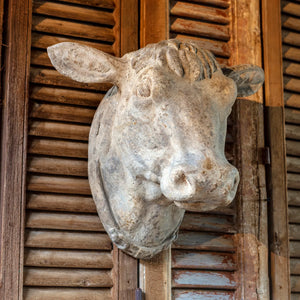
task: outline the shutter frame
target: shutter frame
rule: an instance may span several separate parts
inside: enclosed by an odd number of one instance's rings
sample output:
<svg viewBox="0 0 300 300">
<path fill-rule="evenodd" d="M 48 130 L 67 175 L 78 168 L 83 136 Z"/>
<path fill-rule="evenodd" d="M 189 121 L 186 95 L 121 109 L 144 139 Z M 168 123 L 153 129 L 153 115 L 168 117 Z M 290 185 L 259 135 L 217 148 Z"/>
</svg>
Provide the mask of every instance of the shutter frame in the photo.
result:
<svg viewBox="0 0 300 300">
<path fill-rule="evenodd" d="M 7 15 L 6 32 L 6 39 L 3 43 L 10 46 L 5 49 L 4 55 L 5 69 L 3 78 L 6 85 L 2 88 L 3 98 L 1 145 L 1 211 L 0 276 L 1 283 L 0 288 L 0 298 L 5 299 L 22 299 L 23 291 L 23 257 L 25 206 L 26 165 L 28 94 L 30 46 L 31 10 L 31 0 L 10 0 L 5 2 L 5 6 Z M 14 118 L 18 115 L 18 123 Z M 1 1 L 1 6 L 3 9 L 3 1 Z"/>
</svg>

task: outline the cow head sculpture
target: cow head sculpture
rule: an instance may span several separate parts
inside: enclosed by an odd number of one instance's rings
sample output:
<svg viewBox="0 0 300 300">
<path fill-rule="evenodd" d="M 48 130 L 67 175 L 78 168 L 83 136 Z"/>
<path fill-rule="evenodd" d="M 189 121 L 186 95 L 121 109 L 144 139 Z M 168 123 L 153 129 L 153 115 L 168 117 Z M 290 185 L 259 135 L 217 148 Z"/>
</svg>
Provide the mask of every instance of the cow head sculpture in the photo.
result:
<svg viewBox="0 0 300 300">
<path fill-rule="evenodd" d="M 124 251 L 137 258 L 149 258 L 169 246 L 176 237 L 185 210 L 207 211 L 228 205 L 234 198 L 239 180 L 238 171 L 225 159 L 224 150 L 227 118 L 237 96 L 247 96 L 257 92 L 264 80 L 263 70 L 256 66 L 249 65 L 221 68 L 211 53 L 198 47 L 195 42 L 184 43 L 177 40 L 169 40 L 154 44 L 119 58 L 111 56 L 98 50 L 75 43 L 61 43 L 48 48 L 48 53 L 53 64 L 59 72 L 81 82 L 110 82 L 115 85 L 107 94 L 99 106 L 91 127 L 89 142 L 89 181 L 100 219 L 113 242 Z"/>
</svg>

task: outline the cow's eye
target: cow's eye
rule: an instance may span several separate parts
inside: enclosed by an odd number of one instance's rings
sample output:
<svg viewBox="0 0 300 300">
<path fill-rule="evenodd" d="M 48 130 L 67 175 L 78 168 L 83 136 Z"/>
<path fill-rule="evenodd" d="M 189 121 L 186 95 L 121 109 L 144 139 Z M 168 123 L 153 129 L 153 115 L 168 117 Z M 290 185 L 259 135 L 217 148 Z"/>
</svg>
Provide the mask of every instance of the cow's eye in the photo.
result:
<svg viewBox="0 0 300 300">
<path fill-rule="evenodd" d="M 152 81 L 150 77 L 143 77 L 138 83 L 136 87 L 137 91 L 137 95 L 140 97 L 147 98 L 151 96 L 152 92 Z"/>
</svg>

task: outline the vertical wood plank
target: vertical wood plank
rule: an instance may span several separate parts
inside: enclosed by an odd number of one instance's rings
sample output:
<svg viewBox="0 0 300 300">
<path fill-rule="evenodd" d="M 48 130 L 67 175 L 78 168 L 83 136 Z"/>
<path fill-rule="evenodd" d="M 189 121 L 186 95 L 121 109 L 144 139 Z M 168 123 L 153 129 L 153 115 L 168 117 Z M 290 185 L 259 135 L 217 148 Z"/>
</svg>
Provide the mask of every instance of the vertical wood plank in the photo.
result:
<svg viewBox="0 0 300 300">
<path fill-rule="evenodd" d="M 290 299 L 289 290 L 289 264 L 288 225 L 287 202 L 285 147 L 285 142 L 284 109 L 282 59 L 281 32 L 281 0 L 262 0 L 262 11 L 264 50 L 265 88 L 265 99 L 267 123 L 267 141 L 270 147 L 271 165 L 268 169 L 268 191 L 271 199 L 269 207 L 269 214 L 270 254 L 270 259 L 271 299 Z"/>
<path fill-rule="evenodd" d="M 267 209 L 265 201 L 266 195 L 264 166 L 260 164 L 259 155 L 259 149 L 264 147 L 263 102 L 263 94 L 261 89 L 258 93 L 244 99 L 237 99 L 239 150 L 239 167 L 241 178 L 239 189 L 237 223 L 238 221 L 239 232 L 236 236 L 238 244 L 239 277 L 241 281 L 238 288 L 236 298 L 239 299 L 255 300 L 260 299 L 269 299 L 268 268 L 268 243 L 267 226 L 266 222 L 267 218 Z M 232 1 L 233 7 L 233 29 L 232 42 L 233 54 L 230 63 L 234 65 L 251 63 L 258 65 L 262 64 L 261 42 L 260 5 L 259 1 L 237 0 L 239 1 Z"/>
<path fill-rule="evenodd" d="M 141 260 L 140 265 L 140 286 L 145 294 L 145 300 L 171 300 L 171 250 L 170 248 L 160 253 L 153 258 L 149 260 Z"/>
<path fill-rule="evenodd" d="M 23 255 L 23 241 L 25 198 L 25 181 L 26 151 L 27 123 L 28 83 L 30 48 L 31 8 L 31 1 L 27 0 L 9 0 L 7 4 L 6 40 L 3 42 L 8 46 L 5 52 L 4 91 L 1 140 L 1 230 L 0 234 L 1 238 L 1 271 L 2 279 L 0 293 L 0 299 L 22 299 Z"/>
<path fill-rule="evenodd" d="M 140 5 L 141 5 L 140 14 L 140 48 L 144 47 L 150 43 L 156 43 L 162 40 L 169 39 L 169 1 L 165 0 L 141 0 Z"/>
<path fill-rule="evenodd" d="M 127 1 L 115 0 L 115 7 L 120 7 L 119 14 L 115 14 L 115 19 L 119 18 L 120 25 L 115 27 L 114 31 L 116 35 L 120 33 L 120 45 L 114 44 L 114 51 L 116 55 L 121 56 L 129 52 L 137 50 L 139 46 L 139 28 L 138 17 L 139 5 L 138 0 L 125 0 Z M 112 290 L 113 295 L 113 299 L 127 300 L 131 300 L 135 298 L 135 291 L 138 286 L 138 260 L 128 255 L 120 250 L 114 245 L 113 255 L 114 259 L 114 266 L 113 270 L 114 278 L 114 286 Z"/>
<path fill-rule="evenodd" d="M 140 286 L 145 294 L 145 300 L 167 300 L 171 299 L 171 249 L 167 249 L 150 260 L 140 260 Z M 140 48 L 144 47 L 150 43 L 155 43 L 169 38 L 169 0 L 140 0 Z"/>
</svg>

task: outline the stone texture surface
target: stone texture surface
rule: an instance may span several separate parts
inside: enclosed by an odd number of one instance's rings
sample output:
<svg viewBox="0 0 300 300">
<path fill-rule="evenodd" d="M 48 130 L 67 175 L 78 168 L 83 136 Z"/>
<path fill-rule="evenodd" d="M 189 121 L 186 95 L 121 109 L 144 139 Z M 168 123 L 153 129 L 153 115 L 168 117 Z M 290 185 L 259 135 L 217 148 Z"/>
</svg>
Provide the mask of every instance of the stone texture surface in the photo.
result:
<svg viewBox="0 0 300 300">
<path fill-rule="evenodd" d="M 224 150 L 227 118 L 237 96 L 247 96 L 256 92 L 263 83 L 264 74 L 261 68 L 251 65 L 243 65 L 221 69 L 211 53 L 198 47 L 195 42 L 183 43 L 177 40 L 169 40 L 153 44 L 119 58 L 114 57 L 95 49 L 75 43 L 60 43 L 48 48 L 48 53 L 55 68 L 63 74 L 81 82 L 111 82 L 116 84 L 107 94 L 97 109 L 91 128 L 89 142 L 89 181 L 100 218 L 112 241 L 121 249 L 137 258 L 150 258 L 170 245 L 177 235 L 185 210 L 207 211 L 228 205 L 234 198 L 239 180 L 238 171 L 225 159 Z"/>
</svg>

